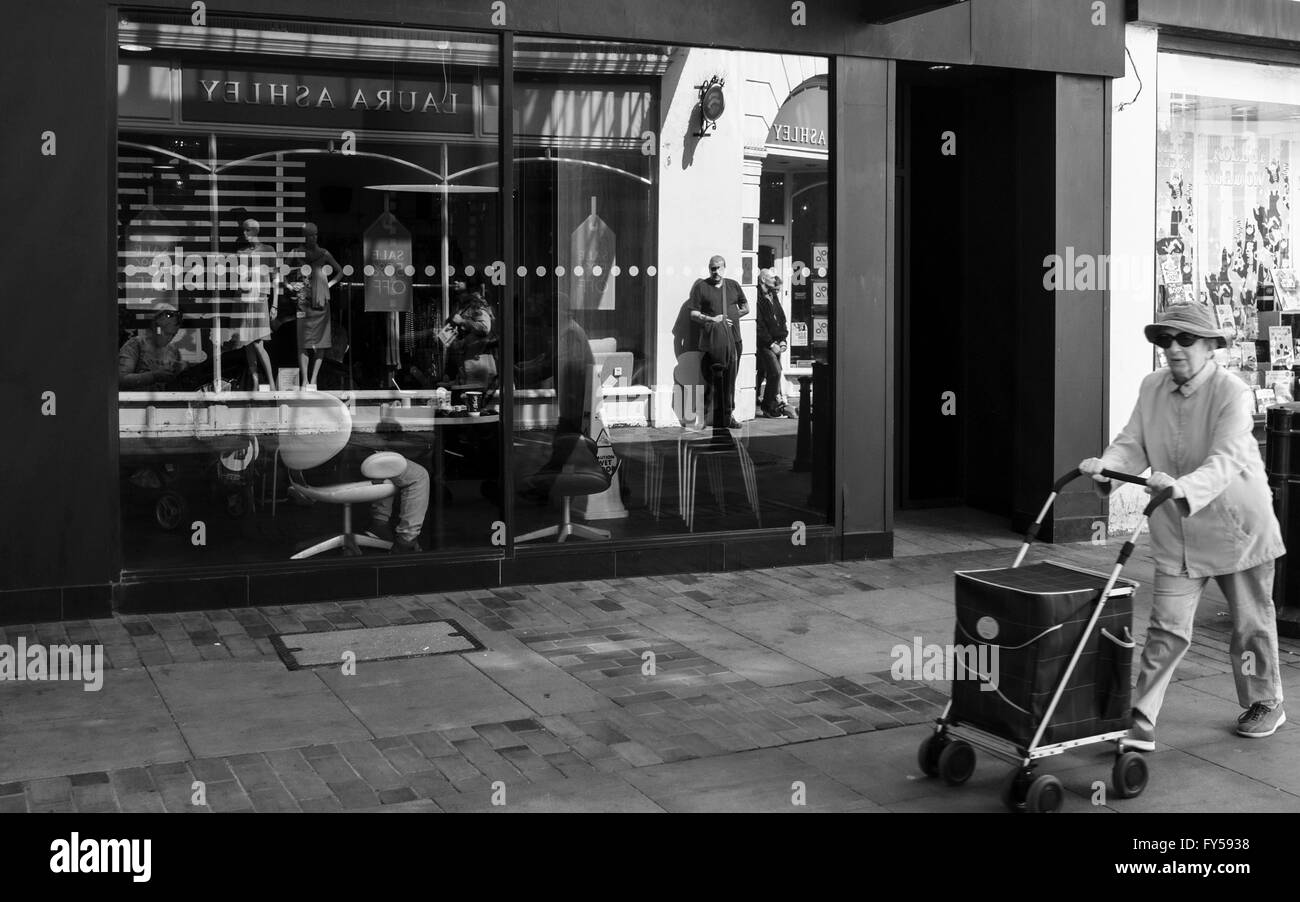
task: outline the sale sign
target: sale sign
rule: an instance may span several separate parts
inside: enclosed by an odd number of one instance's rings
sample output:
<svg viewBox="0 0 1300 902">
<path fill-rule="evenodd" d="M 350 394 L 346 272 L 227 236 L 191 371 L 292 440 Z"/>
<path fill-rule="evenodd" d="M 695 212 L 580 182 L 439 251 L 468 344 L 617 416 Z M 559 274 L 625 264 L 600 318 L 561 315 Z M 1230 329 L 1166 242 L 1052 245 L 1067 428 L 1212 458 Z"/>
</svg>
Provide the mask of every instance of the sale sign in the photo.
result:
<svg viewBox="0 0 1300 902">
<path fill-rule="evenodd" d="M 366 312 L 410 312 L 412 305 L 412 245 L 410 232 L 389 212 L 381 215 L 365 232 L 363 237 L 365 308 Z"/>
</svg>

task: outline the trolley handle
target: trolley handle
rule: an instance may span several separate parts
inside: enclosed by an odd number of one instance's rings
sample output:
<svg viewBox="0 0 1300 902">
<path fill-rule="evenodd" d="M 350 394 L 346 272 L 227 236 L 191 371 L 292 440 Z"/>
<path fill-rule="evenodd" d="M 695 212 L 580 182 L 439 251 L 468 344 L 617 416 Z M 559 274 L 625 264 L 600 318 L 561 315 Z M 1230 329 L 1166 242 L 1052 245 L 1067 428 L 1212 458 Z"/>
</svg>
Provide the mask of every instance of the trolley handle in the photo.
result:
<svg viewBox="0 0 1300 902">
<path fill-rule="evenodd" d="M 1027 528 L 1024 541 L 1013 567 L 1018 567 L 1023 559 L 1027 550 L 1036 538 L 1042 522 L 1057 497 L 1066 485 L 1083 475 L 1079 468 L 1073 468 L 1055 481 L 1052 492 L 1035 521 Z M 1149 518 L 1155 510 L 1172 497 L 1172 486 L 1154 494 L 1151 500 L 1143 511 L 1143 518 Z M 1115 471 L 1103 470 L 1101 474 L 1109 478 L 1144 486 L 1148 483 L 1145 478 Z M 1128 542 L 1121 552 L 1120 564 L 1125 563 L 1132 551 L 1132 542 Z"/>
</svg>

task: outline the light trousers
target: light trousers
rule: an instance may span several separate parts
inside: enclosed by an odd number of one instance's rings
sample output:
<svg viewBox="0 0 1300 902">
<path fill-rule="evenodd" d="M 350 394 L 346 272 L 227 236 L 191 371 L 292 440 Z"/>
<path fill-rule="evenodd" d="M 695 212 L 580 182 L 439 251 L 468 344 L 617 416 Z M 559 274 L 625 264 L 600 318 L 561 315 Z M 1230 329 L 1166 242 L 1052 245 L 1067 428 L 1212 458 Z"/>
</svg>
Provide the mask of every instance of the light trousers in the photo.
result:
<svg viewBox="0 0 1300 902">
<path fill-rule="evenodd" d="M 1282 703 L 1283 694 L 1280 676 L 1276 616 L 1272 596 L 1274 562 L 1270 561 L 1245 571 L 1212 577 L 1193 578 L 1160 573 L 1155 574 L 1153 605 L 1132 705 L 1153 727 L 1176 668 L 1190 646 L 1197 606 L 1206 582 L 1215 579 L 1228 602 L 1232 623 L 1230 656 L 1239 704 L 1244 708 L 1260 701 L 1273 707 Z"/>
<path fill-rule="evenodd" d="M 391 480 L 396 487 L 399 497 L 399 519 L 394 531 L 397 535 L 409 541 L 415 541 L 422 529 L 428 507 L 430 494 L 430 479 L 427 469 L 418 463 L 408 460 L 405 471 Z M 392 495 L 371 503 L 371 519 L 387 523 L 392 512 Z"/>
</svg>

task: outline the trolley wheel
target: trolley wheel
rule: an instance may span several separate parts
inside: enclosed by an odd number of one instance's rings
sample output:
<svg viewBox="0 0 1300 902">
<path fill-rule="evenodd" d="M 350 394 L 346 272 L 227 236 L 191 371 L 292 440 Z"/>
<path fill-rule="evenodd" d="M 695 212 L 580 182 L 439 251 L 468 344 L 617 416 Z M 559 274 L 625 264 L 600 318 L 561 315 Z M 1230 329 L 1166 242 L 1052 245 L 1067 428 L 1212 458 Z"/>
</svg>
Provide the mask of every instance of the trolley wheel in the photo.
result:
<svg viewBox="0 0 1300 902">
<path fill-rule="evenodd" d="M 188 506 L 184 498 L 176 492 L 168 491 L 160 495 L 155 502 L 154 509 L 155 521 L 160 528 L 167 531 L 172 531 L 181 526 L 185 519 L 188 511 Z"/>
<path fill-rule="evenodd" d="M 1064 791 L 1060 780 L 1054 775 L 1046 774 L 1038 777 L 1030 784 L 1026 797 L 1026 811 L 1038 813 L 1054 813 L 1059 811 L 1064 801 Z"/>
<path fill-rule="evenodd" d="M 1118 755 L 1112 770 L 1112 785 L 1117 796 L 1121 798 L 1133 798 L 1139 796 L 1144 790 L 1147 784 L 1149 774 L 1146 760 L 1140 752 L 1128 751 Z"/>
<path fill-rule="evenodd" d="M 928 777 L 937 777 L 940 773 L 939 761 L 941 754 L 948 742 L 939 732 L 930 732 L 922 742 L 918 751 L 918 763 L 923 773 Z"/>
<path fill-rule="evenodd" d="M 1024 811 L 1027 791 L 1033 779 L 1032 774 L 1023 768 L 1017 767 L 1011 771 L 1003 781 L 1001 792 L 1002 803 L 1010 810 L 1015 812 Z"/>
<path fill-rule="evenodd" d="M 970 778 L 974 771 L 976 762 L 976 754 L 974 748 L 968 743 L 962 740 L 955 740 L 944 747 L 939 756 L 939 771 L 944 780 L 950 785 L 954 786 L 963 784 Z"/>
</svg>

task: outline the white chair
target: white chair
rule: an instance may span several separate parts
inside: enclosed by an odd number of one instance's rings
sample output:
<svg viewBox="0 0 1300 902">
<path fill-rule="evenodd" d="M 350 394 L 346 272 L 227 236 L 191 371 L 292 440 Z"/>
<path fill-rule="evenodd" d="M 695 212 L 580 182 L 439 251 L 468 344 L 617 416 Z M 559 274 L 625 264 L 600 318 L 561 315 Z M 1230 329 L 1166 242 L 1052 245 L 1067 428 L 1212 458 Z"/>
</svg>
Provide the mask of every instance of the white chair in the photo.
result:
<svg viewBox="0 0 1300 902">
<path fill-rule="evenodd" d="M 288 409 L 288 421 L 279 441 L 279 458 L 284 462 L 290 478 L 289 494 L 305 501 L 340 505 L 343 510 L 342 532 L 293 555 L 290 559 L 302 559 L 340 548 L 349 556 L 361 555 L 361 547 L 389 550 L 393 543 L 353 531 L 352 504 L 367 504 L 395 494 L 397 488 L 390 480 L 405 470 L 408 461 L 401 455 L 391 452 L 376 452 L 367 457 L 360 469 L 365 481 L 315 486 L 308 484 L 302 472 L 327 463 L 347 445 L 352 432 L 352 418 L 347 406 L 335 396 L 321 393 L 294 404 Z"/>
</svg>

